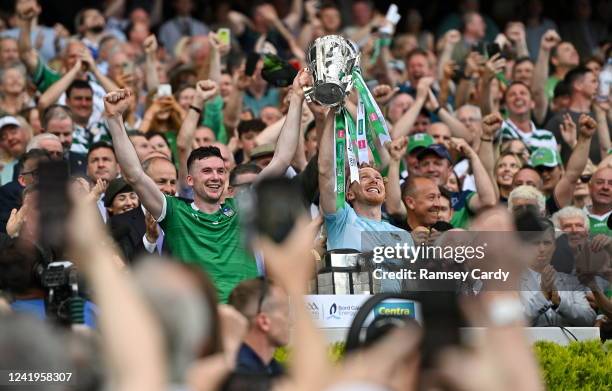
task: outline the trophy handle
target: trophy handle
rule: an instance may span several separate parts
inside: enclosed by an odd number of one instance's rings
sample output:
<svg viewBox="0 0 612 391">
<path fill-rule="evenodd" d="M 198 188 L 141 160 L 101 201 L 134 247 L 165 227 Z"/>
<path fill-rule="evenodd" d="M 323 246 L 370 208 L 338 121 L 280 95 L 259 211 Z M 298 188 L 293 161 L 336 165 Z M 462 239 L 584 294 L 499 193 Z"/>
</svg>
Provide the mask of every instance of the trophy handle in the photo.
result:
<svg viewBox="0 0 612 391">
<path fill-rule="evenodd" d="M 313 99 L 314 92 L 314 88 L 312 87 L 302 87 L 304 92 L 304 96 L 307 103 L 312 103 Z"/>
</svg>

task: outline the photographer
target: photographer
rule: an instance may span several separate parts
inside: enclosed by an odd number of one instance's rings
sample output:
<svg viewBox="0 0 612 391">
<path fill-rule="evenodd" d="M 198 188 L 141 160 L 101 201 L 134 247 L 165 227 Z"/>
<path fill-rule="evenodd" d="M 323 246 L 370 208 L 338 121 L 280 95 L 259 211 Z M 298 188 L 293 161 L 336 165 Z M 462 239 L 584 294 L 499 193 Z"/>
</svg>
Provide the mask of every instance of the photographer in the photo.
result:
<svg viewBox="0 0 612 391">
<path fill-rule="evenodd" d="M 14 239 L 3 246 L 0 250 L 0 289 L 6 290 L 12 297 L 11 308 L 16 312 L 29 314 L 39 319 L 44 320 L 50 318 L 61 323 L 71 322 L 69 308 L 70 304 L 68 300 L 58 303 L 49 303 L 49 292 L 43 285 L 43 275 L 39 270 L 46 267 L 43 253 L 31 242 L 20 239 Z M 84 324 L 91 328 L 96 328 L 96 306 L 89 301 L 85 301 L 82 313 Z M 55 308 L 57 312 L 51 311 L 51 305 Z"/>
</svg>

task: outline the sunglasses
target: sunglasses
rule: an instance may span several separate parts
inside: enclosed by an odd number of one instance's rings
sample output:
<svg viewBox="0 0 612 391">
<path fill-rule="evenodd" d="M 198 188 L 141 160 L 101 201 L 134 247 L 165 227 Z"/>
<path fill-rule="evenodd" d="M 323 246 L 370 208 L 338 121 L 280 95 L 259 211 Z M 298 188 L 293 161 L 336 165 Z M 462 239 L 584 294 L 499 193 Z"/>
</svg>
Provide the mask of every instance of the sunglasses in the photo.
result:
<svg viewBox="0 0 612 391">
<path fill-rule="evenodd" d="M 583 183 L 587 183 L 591 181 L 592 175 L 581 175 L 579 178 L 580 182 Z"/>
</svg>

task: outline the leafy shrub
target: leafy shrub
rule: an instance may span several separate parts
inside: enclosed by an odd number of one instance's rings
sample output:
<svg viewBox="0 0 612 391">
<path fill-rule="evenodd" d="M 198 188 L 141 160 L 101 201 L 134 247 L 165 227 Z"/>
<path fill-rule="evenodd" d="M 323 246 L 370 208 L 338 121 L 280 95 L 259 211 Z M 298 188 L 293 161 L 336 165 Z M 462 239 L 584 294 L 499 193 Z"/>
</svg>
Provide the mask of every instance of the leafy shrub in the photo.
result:
<svg viewBox="0 0 612 391">
<path fill-rule="evenodd" d="M 567 346 L 563 346 L 550 342 L 540 341 L 535 344 L 534 348 L 542 370 L 542 375 L 546 383 L 548 390 L 574 390 L 595 391 L 612 389 L 612 341 L 608 341 L 603 345 L 597 340 L 581 342 L 574 342 Z"/>
<path fill-rule="evenodd" d="M 602 344 L 596 340 L 591 341 L 574 342 L 565 347 L 552 342 L 540 341 L 534 344 L 535 353 L 540 365 L 543 378 L 549 391 L 573 390 L 592 391 L 612 390 L 612 340 Z M 345 346 L 343 342 L 335 342 L 328 347 L 328 354 L 332 362 L 336 363 L 341 360 L 345 352 Z M 274 357 L 285 366 L 289 363 L 290 350 L 286 348 L 278 348 Z"/>
</svg>

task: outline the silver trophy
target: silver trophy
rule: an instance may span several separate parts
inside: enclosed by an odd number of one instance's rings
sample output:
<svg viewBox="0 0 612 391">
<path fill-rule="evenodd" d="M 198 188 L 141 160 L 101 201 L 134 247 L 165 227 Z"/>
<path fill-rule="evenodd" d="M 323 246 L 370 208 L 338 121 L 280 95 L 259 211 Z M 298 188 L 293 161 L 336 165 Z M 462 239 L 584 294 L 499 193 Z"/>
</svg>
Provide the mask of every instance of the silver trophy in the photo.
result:
<svg viewBox="0 0 612 391">
<path fill-rule="evenodd" d="M 356 48 L 355 44 L 341 36 L 335 35 L 327 35 L 316 39 L 310 46 L 307 51 L 307 62 L 314 78 L 314 85 L 310 88 L 306 89 L 305 94 L 308 101 L 314 100 L 323 105 L 332 107 L 339 105 L 343 102 L 344 98 L 350 91 L 352 87 L 352 72 L 354 67 L 359 65 L 359 52 Z"/>
</svg>

